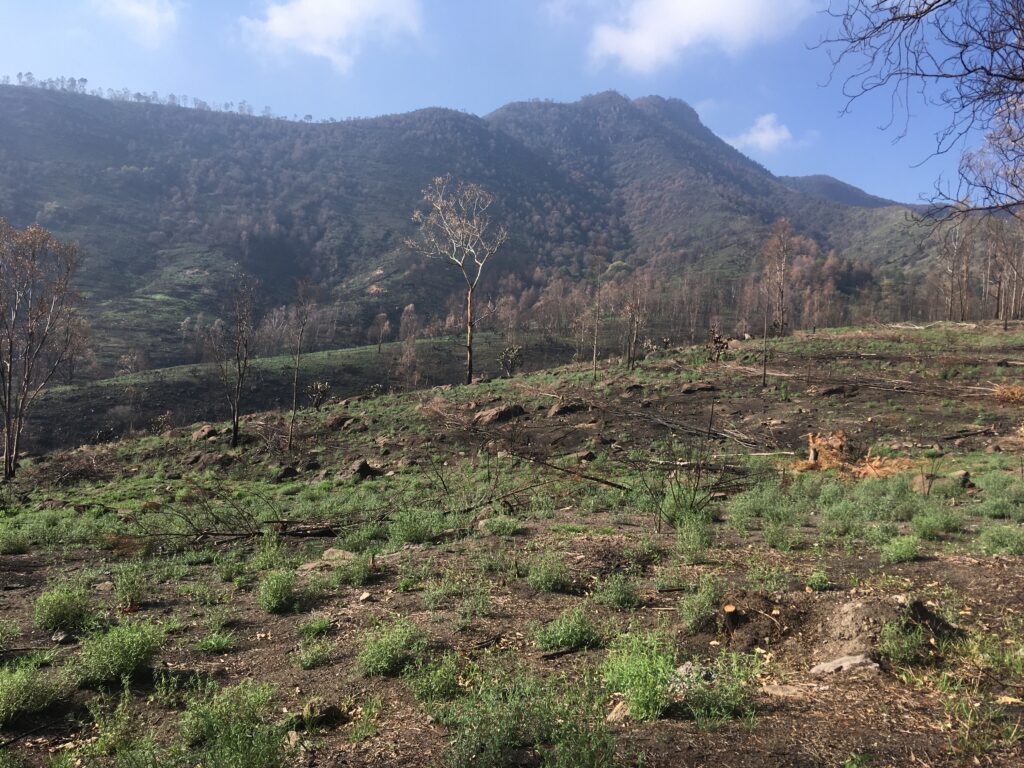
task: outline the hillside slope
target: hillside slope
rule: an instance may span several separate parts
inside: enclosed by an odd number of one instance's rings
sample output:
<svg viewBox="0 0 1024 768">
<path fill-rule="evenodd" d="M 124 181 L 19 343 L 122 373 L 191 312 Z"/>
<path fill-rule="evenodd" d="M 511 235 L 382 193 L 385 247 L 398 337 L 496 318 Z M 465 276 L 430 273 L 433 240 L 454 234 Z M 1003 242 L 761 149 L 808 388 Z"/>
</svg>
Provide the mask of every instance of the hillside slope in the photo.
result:
<svg viewBox="0 0 1024 768">
<path fill-rule="evenodd" d="M 666 262 L 701 261 L 714 268 L 745 269 L 771 221 L 784 214 L 823 245 L 864 257 L 905 265 L 922 257 L 914 239 L 898 237 L 899 208 L 860 208 L 796 191 L 715 136 L 684 102 L 651 97 L 632 101 L 616 93 L 599 94 L 569 105 L 536 102 L 511 104 L 483 118 L 443 109 L 318 125 L 0 85 L 0 214 L 20 226 L 36 220 L 62 236 L 81 241 L 85 254 L 81 278 L 103 363 L 130 346 L 147 349 L 155 366 L 183 362 L 177 330 L 182 320 L 200 313 L 215 314 L 236 269 L 258 276 L 266 288 L 266 304 L 289 302 L 295 277 L 311 277 L 338 308 L 334 345 L 361 341 L 368 319 L 381 310 L 396 316 L 409 301 L 438 312 L 455 286 L 454 275 L 414 258 L 401 244 L 412 231 L 410 216 L 431 176 L 447 172 L 485 185 L 498 195 L 497 214 L 514 234 L 490 278 L 513 272 L 527 286 L 555 273 L 579 277 L 587 259 Z"/>
</svg>

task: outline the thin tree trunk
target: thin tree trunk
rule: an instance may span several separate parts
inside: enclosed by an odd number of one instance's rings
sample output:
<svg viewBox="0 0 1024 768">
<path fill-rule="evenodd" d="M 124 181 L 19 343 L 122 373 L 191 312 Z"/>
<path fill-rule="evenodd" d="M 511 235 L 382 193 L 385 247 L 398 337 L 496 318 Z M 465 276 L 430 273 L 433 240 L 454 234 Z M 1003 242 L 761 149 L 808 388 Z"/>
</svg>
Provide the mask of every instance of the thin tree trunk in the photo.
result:
<svg viewBox="0 0 1024 768">
<path fill-rule="evenodd" d="M 467 323 L 466 338 L 466 385 L 472 384 L 474 363 L 473 354 L 474 312 L 474 290 L 472 286 L 467 290 L 466 311 L 466 319 Z"/>
<path fill-rule="evenodd" d="M 592 365 L 592 370 L 593 380 L 597 382 L 598 343 L 600 312 L 600 285 L 598 282 L 595 292 L 595 297 L 593 321 Z"/>
<path fill-rule="evenodd" d="M 762 387 L 767 387 L 767 370 L 768 348 L 768 308 L 766 304 L 764 317 L 763 338 L 762 375 Z"/>
</svg>

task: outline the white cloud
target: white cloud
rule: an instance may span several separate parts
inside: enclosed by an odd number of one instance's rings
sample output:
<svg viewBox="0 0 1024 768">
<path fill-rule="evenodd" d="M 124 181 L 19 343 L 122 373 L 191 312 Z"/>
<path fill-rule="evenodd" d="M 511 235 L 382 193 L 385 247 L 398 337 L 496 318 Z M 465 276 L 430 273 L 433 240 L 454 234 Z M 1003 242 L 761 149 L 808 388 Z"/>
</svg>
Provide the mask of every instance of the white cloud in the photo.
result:
<svg viewBox="0 0 1024 768">
<path fill-rule="evenodd" d="M 281 52 L 291 50 L 328 59 L 338 72 L 348 73 L 365 40 L 369 38 L 385 38 L 398 35 L 418 35 L 421 27 L 421 12 L 419 0 L 287 0 L 271 3 L 261 19 L 243 17 L 241 21 L 245 35 L 253 46 Z"/>
<path fill-rule="evenodd" d="M 594 29 L 590 45 L 590 55 L 595 61 L 618 60 L 625 68 L 641 73 L 651 73 L 675 61 L 684 50 L 696 47 L 713 47 L 733 55 L 756 43 L 776 38 L 790 31 L 822 4 L 814 0 L 629 0 L 616 22 L 599 24 Z"/>
<path fill-rule="evenodd" d="M 766 153 L 772 153 L 784 146 L 793 142 L 793 136 L 789 128 L 781 122 L 775 113 L 768 113 L 757 118 L 751 128 L 739 136 L 729 139 L 727 141 L 739 150 L 754 150 Z"/>
<path fill-rule="evenodd" d="M 168 0 L 93 0 L 93 5 L 101 14 L 117 20 L 126 25 L 134 32 L 139 42 L 151 47 L 157 47 L 177 29 L 179 4 Z"/>
</svg>

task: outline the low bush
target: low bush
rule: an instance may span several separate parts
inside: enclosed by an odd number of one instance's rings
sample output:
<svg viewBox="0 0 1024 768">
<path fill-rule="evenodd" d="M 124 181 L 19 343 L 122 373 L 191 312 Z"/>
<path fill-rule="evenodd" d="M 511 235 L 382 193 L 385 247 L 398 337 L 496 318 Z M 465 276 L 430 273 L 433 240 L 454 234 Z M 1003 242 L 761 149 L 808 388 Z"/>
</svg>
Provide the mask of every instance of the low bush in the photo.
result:
<svg viewBox="0 0 1024 768">
<path fill-rule="evenodd" d="M 336 645 L 331 639 L 322 638 L 302 641 L 293 656 L 301 669 L 308 670 L 324 666 L 330 663 Z"/>
<path fill-rule="evenodd" d="M 257 602 L 261 609 L 269 613 L 276 614 L 288 613 L 296 606 L 297 598 L 295 591 L 295 575 L 290 571 L 279 570 L 268 573 L 260 580 L 257 593 Z"/>
<path fill-rule="evenodd" d="M 82 640 L 79 655 L 74 665 L 74 671 L 81 685 L 99 685 L 117 682 L 125 678 L 134 677 L 144 669 L 160 649 L 165 639 L 164 629 L 157 624 L 147 621 L 126 621 L 105 631 L 92 634 Z"/>
<path fill-rule="evenodd" d="M 49 707 L 66 695 L 67 688 L 58 675 L 51 670 L 40 669 L 32 663 L 20 662 L 0 667 L 0 729 L 18 719 L 35 714 Z"/>
<path fill-rule="evenodd" d="M 523 530 L 522 524 L 517 518 L 507 515 L 498 515 L 485 519 L 484 526 L 490 534 L 498 536 L 513 536 L 519 533 Z"/>
<path fill-rule="evenodd" d="M 981 529 L 977 542 L 979 549 L 986 554 L 997 554 L 1024 555 L 1024 528 L 1020 525 L 989 525 Z"/>
<path fill-rule="evenodd" d="M 37 599 L 34 606 L 35 624 L 47 632 L 63 631 L 73 633 L 78 633 L 92 626 L 96 621 L 89 592 L 83 584 L 70 582 L 55 586 L 43 592 Z"/>
<path fill-rule="evenodd" d="M 600 669 L 605 686 L 611 691 L 623 694 L 632 717 L 641 720 L 653 720 L 659 718 L 671 704 L 670 688 L 675 670 L 675 656 L 665 639 L 658 634 L 631 632 L 619 636 L 614 640 Z"/>
<path fill-rule="evenodd" d="M 692 662 L 682 667 L 674 682 L 682 695 L 680 703 L 686 714 L 694 719 L 700 728 L 711 728 L 729 720 L 752 717 L 755 711 L 754 698 L 755 680 L 761 669 L 761 662 L 755 656 L 735 653 L 724 653 L 707 663 Z"/>
<path fill-rule="evenodd" d="M 194 754 L 188 764 L 225 768 L 281 768 L 286 763 L 285 727 L 273 723 L 273 690 L 269 685 L 246 682 L 210 694 L 191 697 L 181 719 L 180 730 L 183 738 Z"/>
<path fill-rule="evenodd" d="M 573 580 L 569 570 L 562 559 L 555 553 L 547 553 L 535 559 L 529 566 L 527 573 L 527 582 L 531 588 L 543 592 L 570 592 L 573 587 Z"/>
<path fill-rule="evenodd" d="M 699 631 L 713 624 L 717 615 L 722 597 L 722 588 L 717 579 L 708 574 L 702 574 L 694 586 L 694 591 L 680 599 L 678 606 L 680 618 L 690 632 Z"/>
<path fill-rule="evenodd" d="M 599 584 L 594 593 L 594 602 L 619 610 L 630 610 L 638 608 L 641 603 L 640 594 L 635 581 L 626 574 L 616 573 L 610 576 Z"/>
<path fill-rule="evenodd" d="M 583 606 L 577 606 L 566 611 L 547 624 L 536 628 L 534 632 L 534 640 L 539 649 L 546 652 L 565 650 L 572 650 L 599 647 L 602 641 L 601 632 Z"/>
<path fill-rule="evenodd" d="M 358 667 L 365 675 L 380 676 L 393 676 L 400 673 L 423 653 L 427 645 L 426 636 L 422 629 L 406 619 L 400 618 L 386 624 L 381 624 L 363 635 L 361 647 L 356 659 Z"/>
<path fill-rule="evenodd" d="M 882 546 L 880 550 L 880 561 L 884 564 L 897 564 L 910 562 L 917 559 L 919 555 L 919 539 L 915 536 L 898 536 Z"/>
</svg>

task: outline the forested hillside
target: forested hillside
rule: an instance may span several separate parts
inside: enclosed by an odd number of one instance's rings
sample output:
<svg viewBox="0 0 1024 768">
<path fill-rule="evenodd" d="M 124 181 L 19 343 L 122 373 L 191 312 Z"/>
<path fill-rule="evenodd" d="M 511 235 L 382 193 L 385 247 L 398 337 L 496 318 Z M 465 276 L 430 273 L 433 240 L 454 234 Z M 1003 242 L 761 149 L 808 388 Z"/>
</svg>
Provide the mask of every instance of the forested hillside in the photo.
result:
<svg viewBox="0 0 1024 768">
<path fill-rule="evenodd" d="M 772 221 L 784 215 L 823 249 L 879 263 L 906 265 L 923 257 L 916 237 L 903 233 L 903 209 L 853 206 L 796 190 L 716 137 L 685 102 L 651 97 L 632 101 L 616 93 L 602 93 L 571 104 L 513 103 L 483 118 L 444 109 L 341 122 L 310 123 L 149 103 L 138 103 L 28 87 L 0 86 L 0 215 L 20 227 L 35 220 L 62 237 L 80 240 L 84 256 L 80 279 L 102 368 L 130 348 L 149 349 L 153 366 L 186 361 L 179 335 L 183 320 L 216 313 L 237 269 L 260 278 L 266 306 L 290 302 L 296 278 L 310 278 L 323 289 L 322 301 L 337 307 L 329 344 L 340 345 L 363 340 L 369 319 L 381 311 L 396 317 L 409 302 L 441 312 L 454 286 L 453 276 L 410 254 L 403 244 L 422 188 L 438 173 L 481 183 L 497 195 L 495 217 L 507 223 L 512 237 L 489 276 L 491 292 L 511 272 L 520 288 L 541 287 L 557 276 L 579 280 L 595 264 L 699 264 L 728 273 L 747 271 Z"/>
</svg>

